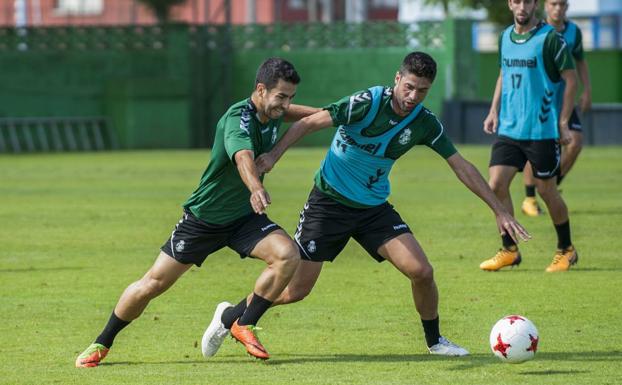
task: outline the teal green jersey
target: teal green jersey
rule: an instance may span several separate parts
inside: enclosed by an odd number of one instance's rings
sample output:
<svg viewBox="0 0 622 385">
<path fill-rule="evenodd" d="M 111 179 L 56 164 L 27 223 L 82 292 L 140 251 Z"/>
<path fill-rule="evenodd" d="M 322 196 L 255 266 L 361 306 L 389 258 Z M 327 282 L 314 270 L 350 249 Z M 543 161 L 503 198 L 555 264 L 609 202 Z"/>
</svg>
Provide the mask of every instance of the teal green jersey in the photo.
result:
<svg viewBox="0 0 622 385">
<path fill-rule="evenodd" d="M 391 104 L 393 87 L 373 87 L 344 98 L 324 108 L 330 113 L 334 125 L 338 128 L 333 144 L 338 149 L 331 149 L 315 179 L 316 188 L 341 203 L 351 207 L 370 207 L 386 199 L 390 190 L 388 183 L 378 183 L 387 178 L 394 161 L 418 144 L 428 146 L 445 159 L 456 153 L 456 149 L 444 131 L 443 126 L 432 112 L 419 106 L 418 111 L 413 117 L 405 117 L 395 114 Z M 332 151 L 349 155 L 359 154 L 358 165 L 350 170 L 356 174 L 340 173 L 338 179 L 331 171 L 337 160 L 330 156 Z M 362 164 L 373 163 L 373 169 L 382 168 L 382 176 L 372 178 L 372 181 L 359 186 L 358 179 L 369 180 L 369 176 L 365 174 Z M 349 174 L 353 179 L 339 182 Z M 380 162 L 386 166 L 380 167 Z M 371 94 L 375 89 L 376 95 Z"/>
<path fill-rule="evenodd" d="M 573 57 L 576 61 L 580 61 L 584 60 L 584 53 L 582 41 L 582 34 L 580 29 L 577 24 L 567 20 L 564 24 L 564 29 L 560 32 L 564 38 L 567 43 Z"/>
<path fill-rule="evenodd" d="M 240 150 L 250 150 L 254 152 L 255 157 L 270 150 L 275 144 L 282 119 L 270 120 L 266 123 L 261 123 L 257 117 L 256 108 L 249 98 L 235 104 L 222 116 L 217 125 L 214 142 L 211 153 L 211 159 L 202 176 L 198 187 L 183 205 L 185 209 L 189 210 L 197 217 L 206 222 L 213 224 L 226 224 L 253 212 L 250 202 L 250 193 L 240 176 L 234 160 L 234 155 Z"/>
</svg>

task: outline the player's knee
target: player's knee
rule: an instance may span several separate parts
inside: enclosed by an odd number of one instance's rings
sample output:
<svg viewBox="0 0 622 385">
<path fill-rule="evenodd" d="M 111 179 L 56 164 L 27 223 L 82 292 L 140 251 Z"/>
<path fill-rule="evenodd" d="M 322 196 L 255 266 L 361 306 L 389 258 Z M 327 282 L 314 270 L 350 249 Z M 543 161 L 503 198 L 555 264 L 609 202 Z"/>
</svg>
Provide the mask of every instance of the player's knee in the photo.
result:
<svg viewBox="0 0 622 385">
<path fill-rule="evenodd" d="M 429 283 L 433 282 L 434 278 L 434 274 L 433 267 L 429 264 L 424 264 L 414 268 L 409 271 L 409 276 L 412 281 L 416 283 Z"/>
<path fill-rule="evenodd" d="M 508 191 L 508 186 L 498 180 L 493 179 L 489 181 L 489 183 L 490 189 L 494 192 L 497 197 L 501 197 L 507 195 Z"/>
<path fill-rule="evenodd" d="M 137 293 L 140 298 L 148 300 L 155 298 L 166 290 L 168 286 L 163 280 L 150 277 L 145 277 L 140 281 L 139 281 Z"/>
<path fill-rule="evenodd" d="M 544 201 L 547 202 L 551 200 L 551 199 L 555 199 L 559 194 L 556 184 L 550 184 L 546 186 L 538 186 L 538 192 Z"/>
<path fill-rule="evenodd" d="M 581 150 L 583 146 L 583 139 L 581 135 L 577 135 L 575 136 L 574 136 L 571 142 L 566 147 L 566 151 L 569 153 L 578 154 Z"/>
<path fill-rule="evenodd" d="M 286 268 L 296 268 L 300 260 L 299 252 L 297 247 L 293 241 L 288 242 L 283 242 L 278 245 L 274 247 L 273 254 L 273 262 Z"/>
</svg>

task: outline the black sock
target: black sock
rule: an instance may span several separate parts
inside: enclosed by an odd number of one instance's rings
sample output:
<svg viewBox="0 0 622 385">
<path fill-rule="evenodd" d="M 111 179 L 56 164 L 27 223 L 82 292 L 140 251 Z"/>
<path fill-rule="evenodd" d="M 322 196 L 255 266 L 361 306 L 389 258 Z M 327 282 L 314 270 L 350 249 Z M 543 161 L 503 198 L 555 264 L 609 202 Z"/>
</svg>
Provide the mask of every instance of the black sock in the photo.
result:
<svg viewBox="0 0 622 385">
<path fill-rule="evenodd" d="M 505 248 L 507 250 L 511 250 L 513 251 L 516 246 L 516 243 L 509 235 L 505 234 L 501 236 L 502 240 L 503 248 Z"/>
<path fill-rule="evenodd" d="M 426 342 L 428 347 L 430 347 L 438 343 L 441 336 L 439 328 L 439 318 L 438 315 L 435 319 L 431 320 L 421 320 L 423 327 L 425 335 Z"/>
<path fill-rule="evenodd" d="M 536 189 L 535 185 L 525 185 L 525 191 L 526 197 L 531 197 L 535 198 L 536 194 Z"/>
<path fill-rule="evenodd" d="M 132 321 L 125 321 L 117 317 L 113 311 L 105 327 L 101 333 L 94 342 L 104 345 L 107 349 L 111 347 L 117 334 Z"/>
<path fill-rule="evenodd" d="M 270 301 L 254 293 L 251 301 L 246 309 L 238 321 L 238 325 L 256 325 L 258 321 L 262 316 L 270 307 L 272 305 L 272 301 Z"/>
<path fill-rule="evenodd" d="M 565 175 L 558 174 L 557 177 L 556 182 L 558 186 L 560 185 L 565 176 Z"/>
<path fill-rule="evenodd" d="M 247 299 L 243 298 L 236 306 L 226 309 L 221 316 L 221 320 L 226 329 L 230 329 L 232 325 L 236 320 L 242 316 L 247 307 Z"/>
<path fill-rule="evenodd" d="M 557 244 L 558 249 L 563 250 L 567 249 L 568 247 L 572 245 L 571 241 L 571 237 L 569 221 L 564 222 L 564 223 L 556 225 L 555 226 L 558 238 L 558 246 Z"/>
</svg>

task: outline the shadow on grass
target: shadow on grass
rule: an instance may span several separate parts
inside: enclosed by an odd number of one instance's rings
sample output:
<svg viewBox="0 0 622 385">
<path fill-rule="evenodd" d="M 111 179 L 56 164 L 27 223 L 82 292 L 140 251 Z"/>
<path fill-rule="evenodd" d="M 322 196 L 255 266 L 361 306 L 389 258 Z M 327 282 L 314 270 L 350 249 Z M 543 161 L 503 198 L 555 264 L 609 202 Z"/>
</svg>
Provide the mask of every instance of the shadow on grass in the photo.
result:
<svg viewBox="0 0 622 385">
<path fill-rule="evenodd" d="M 568 272 L 556 273 L 546 273 L 544 268 L 522 268 L 524 267 L 509 269 L 503 269 L 498 271 L 488 272 L 482 272 L 482 274 L 489 274 L 492 276 L 511 273 L 512 274 L 528 273 L 541 272 L 543 276 L 554 276 L 560 274 L 570 274 L 584 272 L 613 272 L 622 271 L 622 268 L 609 268 L 587 267 L 581 267 L 577 265 L 571 268 Z"/>
<path fill-rule="evenodd" d="M 258 363 L 272 366 L 290 364 L 327 363 L 339 364 L 346 363 L 380 363 L 421 362 L 444 361 L 450 366 L 447 370 L 465 370 L 492 365 L 503 364 L 491 354 L 475 354 L 464 357 L 448 357 L 425 354 L 360 354 L 310 355 L 280 354 L 267 361 L 253 360 L 248 357 L 239 355 L 231 356 L 222 356 L 207 360 L 195 360 L 152 362 L 116 362 L 102 363 L 101 366 L 133 365 L 156 365 L 179 364 L 205 365 L 240 364 L 246 365 Z M 536 357 L 536 361 L 561 361 L 568 362 L 572 361 L 585 362 L 595 361 L 612 362 L 622 362 L 622 352 L 614 351 L 612 352 L 592 352 L 550 353 L 546 352 L 538 353 Z M 544 370 L 540 371 L 529 371 L 521 372 L 522 375 L 575 374 L 587 373 L 590 371 L 580 370 Z"/>
<path fill-rule="evenodd" d="M 29 267 L 10 269 L 0 269 L 0 273 L 24 273 L 37 272 L 58 271 L 84 270 L 84 267 L 50 267 L 46 268 L 36 267 L 31 266 Z"/>
</svg>

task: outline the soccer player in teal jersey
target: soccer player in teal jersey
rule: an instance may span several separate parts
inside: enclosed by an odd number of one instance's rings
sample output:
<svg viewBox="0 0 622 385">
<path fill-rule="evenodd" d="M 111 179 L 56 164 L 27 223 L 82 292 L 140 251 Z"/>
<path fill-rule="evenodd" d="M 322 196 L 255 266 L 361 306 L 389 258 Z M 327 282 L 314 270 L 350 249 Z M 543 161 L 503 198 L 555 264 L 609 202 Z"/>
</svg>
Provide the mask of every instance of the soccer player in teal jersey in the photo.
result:
<svg viewBox="0 0 622 385">
<path fill-rule="evenodd" d="M 535 15 L 537 0 L 509 0 L 508 5 L 513 14 L 515 22 L 504 31 L 500 39 L 500 70 L 489 114 L 484 122 L 484 132 L 491 134 L 498 131 L 498 136 L 492 148 L 489 172 L 490 176 L 489 183 L 492 189 L 509 211 L 513 211 L 509 187 L 516 173 L 524 168 L 528 160 L 536 180 L 536 186 L 547 206 L 558 236 L 557 250 L 550 265 L 546 268 L 547 272 L 567 271 L 579 258 L 572 244 L 567 206 L 557 190 L 556 180 L 560 167 L 560 145 L 572 142 L 568 125 L 573 108 L 577 82 L 573 61 L 565 42 L 553 27 L 540 21 Z M 489 271 L 495 271 L 507 266 L 519 265 L 522 258 L 515 241 L 506 235 L 502 235 L 502 247 L 495 256 L 481 263 L 480 268 Z"/>
<path fill-rule="evenodd" d="M 350 238 L 354 238 L 377 262 L 387 260 L 410 280 L 415 306 L 421 318 L 428 348 L 431 354 L 455 356 L 467 355 L 469 351 L 443 338 L 439 331 L 438 293 L 431 264 L 410 229 L 387 199 L 390 193 L 388 176 L 395 161 L 416 145 L 426 145 L 444 158 L 460 180 L 491 207 L 495 214 L 499 231 L 515 239 L 528 239 L 528 234 L 514 219 L 494 195 L 477 169 L 457 152 L 436 116 L 422 105 L 436 75 L 436 62 L 428 55 L 421 52 L 414 52 L 406 56 L 395 78 L 393 87 L 378 86 L 357 92 L 294 124 L 272 150 L 256 159 L 260 170 L 269 171 L 287 148 L 306 134 L 328 127 L 338 127 L 330 148 L 315 178 L 314 186 L 301 214 L 295 237 L 302 260 L 292 280 L 275 304 L 286 304 L 302 300 L 312 289 L 318 279 L 324 261 L 333 261 L 342 250 Z M 219 321 L 217 312 L 213 323 Z"/>
<path fill-rule="evenodd" d="M 555 28 L 564 38 L 576 63 L 576 67 L 583 90 L 579 99 L 579 108 L 582 113 L 589 111 L 592 103 L 591 88 L 587 62 L 585 58 L 582 41 L 582 34 L 580 28 L 574 23 L 566 18 L 566 14 L 569 5 L 567 0 L 545 0 L 546 22 Z M 566 176 L 574 164 L 582 148 L 583 141 L 582 125 L 575 107 L 572 113 L 569 123 L 570 134 L 572 139 L 570 143 L 564 146 L 562 150 L 560 171 L 557 177 L 557 186 L 561 183 L 562 179 Z M 536 199 L 535 181 L 530 167 L 525 167 L 524 172 L 524 180 L 526 195 L 521 207 L 522 211 L 528 216 L 539 216 L 542 212 Z"/>
<path fill-rule="evenodd" d="M 141 279 L 129 285 L 120 298 L 101 334 L 76 360 L 76 367 L 96 367 L 107 354 L 117 333 L 140 315 L 151 300 L 164 292 L 194 265 L 201 266 L 207 256 L 226 246 L 238 252 L 242 258 L 250 256 L 263 260 L 267 266 L 257 279 L 248 306 L 245 297 L 242 312 L 228 326 L 236 339 L 244 344 L 248 353 L 258 358 L 267 359 L 269 355 L 256 337 L 253 330 L 259 319 L 286 286 L 295 271 L 300 259 L 296 244 L 280 227 L 264 215 L 271 199 L 263 184 L 263 174 L 258 171 L 254 162 L 255 158 L 271 149 L 276 142 L 278 130 L 283 120 L 297 120 L 318 110 L 307 107 L 290 105 L 300 79 L 292 64 L 280 58 L 269 58 L 258 68 L 254 92 L 250 97 L 231 106 L 218 122 L 210 161 L 197 188 L 183 205 L 184 213 L 153 265 Z"/>
</svg>

